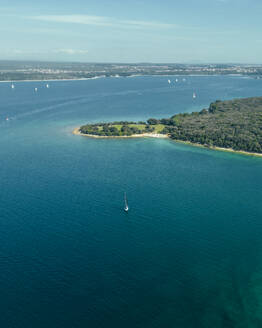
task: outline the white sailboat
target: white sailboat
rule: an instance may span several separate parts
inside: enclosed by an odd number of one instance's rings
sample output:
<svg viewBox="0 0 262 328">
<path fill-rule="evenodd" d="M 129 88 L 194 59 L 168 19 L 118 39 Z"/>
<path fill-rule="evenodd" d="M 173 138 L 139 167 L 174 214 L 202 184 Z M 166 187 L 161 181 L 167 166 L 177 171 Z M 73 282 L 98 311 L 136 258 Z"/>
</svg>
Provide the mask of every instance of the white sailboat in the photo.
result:
<svg viewBox="0 0 262 328">
<path fill-rule="evenodd" d="M 38 90 L 37 86 L 36 88 L 35 86 L 34 91 L 37 92 Z"/>
<path fill-rule="evenodd" d="M 14 84 L 11 84 L 11 88 L 14 89 L 15 88 Z"/>
<path fill-rule="evenodd" d="M 193 94 L 193 98 L 194 100 L 197 96 L 195 92 Z"/>
<path fill-rule="evenodd" d="M 168 79 L 168 83 L 170 84 L 171 82 L 172 81 Z"/>
<path fill-rule="evenodd" d="M 49 88 L 49 84 L 46 84 L 46 88 Z"/>
<path fill-rule="evenodd" d="M 125 204 L 124 209 L 125 212 L 128 212 L 129 209 L 128 204 L 126 193 L 125 191 L 124 196 L 124 200 Z"/>
</svg>

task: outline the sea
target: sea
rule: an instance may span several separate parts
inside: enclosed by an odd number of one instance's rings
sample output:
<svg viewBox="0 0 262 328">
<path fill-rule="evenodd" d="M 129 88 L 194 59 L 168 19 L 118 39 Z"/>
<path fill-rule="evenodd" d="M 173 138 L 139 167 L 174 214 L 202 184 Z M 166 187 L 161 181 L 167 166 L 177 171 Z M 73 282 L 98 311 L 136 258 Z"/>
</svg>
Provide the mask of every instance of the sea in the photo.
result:
<svg viewBox="0 0 262 328">
<path fill-rule="evenodd" d="M 238 76 L 139 76 L 126 78 L 104 78 L 89 80 L 47 82 L 24 82 L 0 83 L 0 322 L 0 327 L 29 328 L 215 328 L 262 327 L 262 158 L 200 148 L 164 139 L 143 138 L 135 139 L 94 139 L 71 134 L 73 129 L 86 123 L 170 117 L 175 114 L 207 109 L 211 101 L 262 95 L 262 80 Z M 123 212 L 125 191 L 129 202 L 129 213 Z"/>
</svg>

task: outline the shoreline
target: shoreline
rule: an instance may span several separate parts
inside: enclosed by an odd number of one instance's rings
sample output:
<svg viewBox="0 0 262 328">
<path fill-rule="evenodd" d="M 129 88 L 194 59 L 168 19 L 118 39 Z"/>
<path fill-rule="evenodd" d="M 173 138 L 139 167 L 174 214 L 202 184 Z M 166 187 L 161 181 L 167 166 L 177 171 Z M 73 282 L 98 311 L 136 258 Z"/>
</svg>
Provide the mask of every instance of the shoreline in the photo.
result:
<svg viewBox="0 0 262 328">
<path fill-rule="evenodd" d="M 28 82 L 51 82 L 68 81 L 78 81 L 93 80 L 102 78 L 106 78 L 106 76 L 94 76 L 96 77 L 86 78 L 82 78 L 60 79 L 49 79 L 37 80 L 33 79 L 21 80 L 0 80 L 0 83 L 11 83 Z"/>
<path fill-rule="evenodd" d="M 235 150 L 231 148 L 226 148 L 214 146 L 208 146 L 196 143 L 193 143 L 189 141 L 178 140 L 176 139 L 171 139 L 167 134 L 147 133 L 140 134 L 136 134 L 129 136 L 98 136 L 94 135 L 84 134 L 80 132 L 78 127 L 74 129 L 72 133 L 75 135 L 83 136 L 85 137 L 97 139 L 110 139 L 137 138 L 144 138 L 148 137 L 155 138 L 169 139 L 172 141 L 179 143 L 196 147 L 208 149 L 213 150 L 226 152 L 230 153 L 256 157 L 262 157 L 262 153 L 255 153 L 244 151 L 239 150 Z"/>
<path fill-rule="evenodd" d="M 252 76 L 240 74 L 214 74 L 210 75 L 206 74 L 170 74 L 172 75 L 166 74 L 161 75 L 157 74 L 150 74 L 146 75 L 140 74 L 132 74 L 134 75 L 120 76 L 113 76 L 115 75 L 109 76 L 101 75 L 88 78 L 75 78 L 47 79 L 36 79 L 16 80 L 0 80 L 0 83 L 9 83 L 30 82 L 44 82 L 71 81 L 79 81 L 92 80 L 104 78 L 125 78 L 144 77 L 171 77 L 169 78 L 176 77 L 197 77 L 224 76 L 232 76 L 247 77 L 252 78 Z"/>
<path fill-rule="evenodd" d="M 124 138 L 142 138 L 146 137 L 157 138 L 162 138 L 166 139 L 170 137 L 167 135 L 155 133 L 150 133 L 134 134 L 130 136 L 100 136 L 96 135 L 84 134 L 80 132 L 79 128 L 75 128 L 73 131 L 73 134 L 91 138 L 103 139 L 107 139 Z"/>
<path fill-rule="evenodd" d="M 231 153 L 245 155 L 245 156 L 262 157 L 262 153 L 257 153 L 249 152 L 241 150 L 235 150 L 231 148 L 226 148 L 214 146 L 209 146 L 196 143 L 193 143 L 189 141 L 185 141 L 176 139 L 170 139 L 176 142 L 192 146 L 202 148 L 218 151 Z"/>
</svg>

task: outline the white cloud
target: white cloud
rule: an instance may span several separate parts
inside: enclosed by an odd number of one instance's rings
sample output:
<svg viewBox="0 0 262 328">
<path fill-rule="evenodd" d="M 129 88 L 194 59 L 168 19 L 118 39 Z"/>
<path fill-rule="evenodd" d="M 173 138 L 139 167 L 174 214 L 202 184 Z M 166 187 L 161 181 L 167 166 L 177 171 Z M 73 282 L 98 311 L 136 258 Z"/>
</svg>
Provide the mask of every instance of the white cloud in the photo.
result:
<svg viewBox="0 0 262 328">
<path fill-rule="evenodd" d="M 8 49 L 4 48 L 6 49 L 0 49 L 0 53 L 2 54 L 11 55 L 24 55 L 28 54 L 37 53 L 36 51 L 31 51 L 20 49 Z"/>
<path fill-rule="evenodd" d="M 26 18 L 37 20 L 49 22 L 64 23 L 70 23 L 88 25 L 99 26 L 103 27 L 126 28 L 168 28 L 168 29 L 178 27 L 174 24 L 169 24 L 158 22 L 153 22 L 130 20 L 122 20 L 106 17 L 101 16 L 79 15 L 41 15 L 39 16 L 30 16 Z"/>
<path fill-rule="evenodd" d="M 88 50 L 72 49 L 68 48 L 66 49 L 57 49 L 53 50 L 54 53 L 58 53 L 70 55 L 83 54 L 87 54 L 88 52 Z"/>
<path fill-rule="evenodd" d="M 19 54 L 17 55 L 22 54 L 26 54 L 29 52 L 27 51 L 18 49 L 14 49 L 10 51 L 14 54 Z"/>
<path fill-rule="evenodd" d="M 65 48 L 61 48 L 63 49 L 59 49 L 39 50 L 35 50 L 15 49 L 0 49 L 0 54 L 17 55 L 45 55 L 56 54 L 75 55 L 84 55 L 88 53 L 88 50 L 77 49 Z"/>
<path fill-rule="evenodd" d="M 104 26 L 110 26 L 111 24 L 109 20 L 108 22 L 108 19 L 104 17 L 95 16 L 83 15 L 40 15 L 42 16 L 37 16 L 27 17 L 36 20 L 61 23 L 73 23 L 89 25 Z"/>
</svg>

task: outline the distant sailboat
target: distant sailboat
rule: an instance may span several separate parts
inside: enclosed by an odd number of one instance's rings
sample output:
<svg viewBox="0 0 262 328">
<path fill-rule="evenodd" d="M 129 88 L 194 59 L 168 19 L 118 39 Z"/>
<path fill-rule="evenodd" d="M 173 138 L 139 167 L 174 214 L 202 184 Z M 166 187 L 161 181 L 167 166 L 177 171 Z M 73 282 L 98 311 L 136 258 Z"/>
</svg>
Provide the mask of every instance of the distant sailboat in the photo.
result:
<svg viewBox="0 0 262 328">
<path fill-rule="evenodd" d="M 168 83 L 170 84 L 171 82 L 172 81 L 168 79 Z"/>
<path fill-rule="evenodd" d="M 49 88 L 49 84 L 46 84 L 46 88 Z"/>
<path fill-rule="evenodd" d="M 10 118 L 6 117 L 6 121 L 9 121 L 9 119 Z"/>
<path fill-rule="evenodd" d="M 124 196 L 124 200 L 125 204 L 124 211 L 127 212 L 128 212 L 129 209 L 128 204 L 126 193 L 125 191 Z"/>
<path fill-rule="evenodd" d="M 14 89 L 15 88 L 14 84 L 11 84 L 11 88 Z"/>
<path fill-rule="evenodd" d="M 177 82 L 178 82 L 178 79 L 174 80 Z"/>
<path fill-rule="evenodd" d="M 193 94 L 193 98 L 194 100 L 197 96 L 195 92 Z"/>
<path fill-rule="evenodd" d="M 38 90 L 38 88 L 34 88 L 34 91 L 37 92 Z"/>
</svg>

